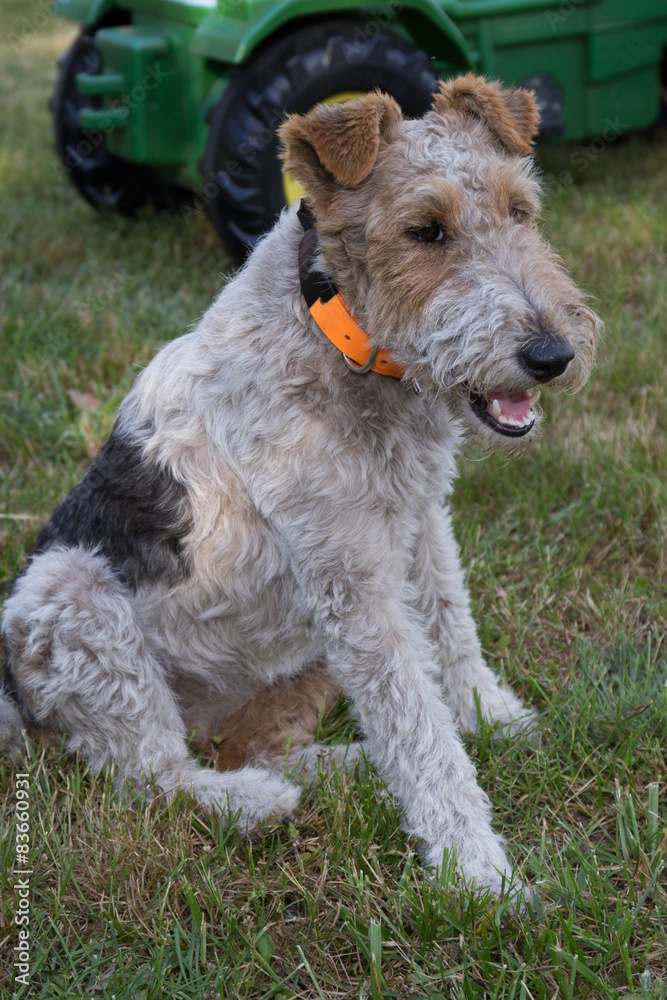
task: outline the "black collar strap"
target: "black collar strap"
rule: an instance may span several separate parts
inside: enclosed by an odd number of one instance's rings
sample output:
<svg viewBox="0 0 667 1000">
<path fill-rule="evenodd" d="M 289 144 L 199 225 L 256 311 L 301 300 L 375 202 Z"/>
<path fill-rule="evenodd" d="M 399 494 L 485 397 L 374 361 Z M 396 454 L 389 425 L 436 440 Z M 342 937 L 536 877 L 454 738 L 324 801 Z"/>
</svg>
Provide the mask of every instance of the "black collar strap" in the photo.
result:
<svg viewBox="0 0 667 1000">
<path fill-rule="evenodd" d="M 328 339 L 340 350 L 349 369 L 358 374 L 365 374 L 371 371 L 401 379 L 405 373 L 405 366 L 396 361 L 391 354 L 374 347 L 366 334 L 352 315 L 339 289 L 326 275 L 313 268 L 319 247 L 319 238 L 313 214 L 303 199 L 296 214 L 305 232 L 300 244 L 298 255 L 299 273 L 302 293 L 315 322 Z"/>
<path fill-rule="evenodd" d="M 338 292 L 338 288 L 324 273 L 313 269 L 313 264 L 319 248 L 318 232 L 315 226 L 315 219 L 312 212 L 303 199 L 296 214 L 305 233 L 300 243 L 298 257 L 300 282 L 303 295 L 309 308 L 319 299 L 325 303 L 332 299 Z"/>
</svg>

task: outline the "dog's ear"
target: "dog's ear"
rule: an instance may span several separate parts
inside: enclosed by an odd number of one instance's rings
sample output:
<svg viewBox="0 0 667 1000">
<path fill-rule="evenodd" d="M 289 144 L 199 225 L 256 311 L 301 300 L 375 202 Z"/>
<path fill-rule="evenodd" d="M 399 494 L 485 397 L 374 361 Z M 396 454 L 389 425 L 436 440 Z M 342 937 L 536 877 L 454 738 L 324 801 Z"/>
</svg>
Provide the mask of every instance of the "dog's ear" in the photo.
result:
<svg viewBox="0 0 667 1000">
<path fill-rule="evenodd" d="M 382 139 L 390 142 L 396 137 L 402 117 L 400 106 L 389 96 L 378 91 L 344 103 L 318 105 L 308 116 L 290 115 L 281 126 L 278 133 L 282 146 L 281 154 L 285 170 L 302 183 L 309 195 L 335 184 L 350 187 L 360 184 L 370 173 L 375 163 Z"/>
<path fill-rule="evenodd" d="M 482 77 L 470 73 L 451 80 L 441 82 L 439 92 L 435 95 L 434 108 L 436 112 L 448 113 L 454 111 L 473 116 L 481 120 L 491 129 L 510 152 L 527 154 L 531 152 L 533 141 L 538 130 L 540 118 L 539 111 L 533 92 L 521 89 L 506 89 L 496 82 L 491 82 Z"/>
</svg>

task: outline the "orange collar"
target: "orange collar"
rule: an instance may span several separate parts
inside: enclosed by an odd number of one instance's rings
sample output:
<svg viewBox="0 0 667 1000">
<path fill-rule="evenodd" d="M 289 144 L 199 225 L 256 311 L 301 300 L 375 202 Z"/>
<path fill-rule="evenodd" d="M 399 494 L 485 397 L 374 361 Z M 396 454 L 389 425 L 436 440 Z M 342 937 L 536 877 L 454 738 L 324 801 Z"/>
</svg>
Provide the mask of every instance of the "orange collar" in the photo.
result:
<svg viewBox="0 0 667 1000">
<path fill-rule="evenodd" d="M 319 271 L 312 268 L 318 251 L 318 233 L 314 225 L 315 219 L 303 200 L 297 214 L 305 232 L 300 244 L 298 257 L 301 288 L 310 312 L 318 327 L 335 347 L 340 350 L 349 369 L 358 374 L 366 374 L 371 371 L 401 379 L 406 371 L 406 366 L 396 361 L 390 353 L 374 347 L 367 335 L 352 315 L 341 293 L 329 278 Z"/>
</svg>

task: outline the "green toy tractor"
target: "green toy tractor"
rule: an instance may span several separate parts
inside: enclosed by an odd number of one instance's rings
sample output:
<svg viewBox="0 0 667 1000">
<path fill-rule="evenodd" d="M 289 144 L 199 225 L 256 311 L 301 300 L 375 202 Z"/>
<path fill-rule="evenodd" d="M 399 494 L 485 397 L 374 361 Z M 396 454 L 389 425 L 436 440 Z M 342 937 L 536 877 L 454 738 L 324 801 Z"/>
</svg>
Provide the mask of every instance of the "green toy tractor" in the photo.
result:
<svg viewBox="0 0 667 1000">
<path fill-rule="evenodd" d="M 470 70 L 535 90 L 541 106 L 543 139 L 586 140 L 648 127 L 657 119 L 667 37 L 666 0 L 432 0 L 274 0 L 58 0 L 57 13 L 82 23 L 81 34 L 62 58 L 52 104 L 57 149 L 63 168 L 83 197 L 97 208 L 110 208 L 129 215 L 146 203 L 188 212 L 205 209 L 228 249 L 237 256 L 256 243 L 285 205 L 299 197 L 298 184 L 280 170 L 275 129 L 287 112 L 307 113 L 318 101 L 341 101 L 379 87 L 393 96 L 410 118 L 426 111 L 438 80 Z"/>
</svg>

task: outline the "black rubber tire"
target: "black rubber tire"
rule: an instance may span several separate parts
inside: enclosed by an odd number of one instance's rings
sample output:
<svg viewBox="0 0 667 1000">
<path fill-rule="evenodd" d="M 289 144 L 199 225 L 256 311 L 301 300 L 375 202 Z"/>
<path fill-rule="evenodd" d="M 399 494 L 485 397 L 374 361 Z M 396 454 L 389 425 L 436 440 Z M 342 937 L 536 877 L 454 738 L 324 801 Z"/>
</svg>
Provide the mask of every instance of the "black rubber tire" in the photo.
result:
<svg viewBox="0 0 667 1000">
<path fill-rule="evenodd" d="M 236 70 L 219 102 L 212 109 L 206 150 L 202 163 L 204 201 L 209 216 L 229 252 L 241 258 L 273 224 L 285 202 L 275 129 L 287 113 L 306 113 L 318 102 L 339 92 L 381 90 L 396 98 L 407 117 L 419 117 L 430 107 L 439 80 L 427 56 L 404 39 L 382 29 L 368 38 L 368 22 L 339 20 L 307 25 L 286 35 Z"/>
<path fill-rule="evenodd" d="M 176 209 L 181 204 L 192 200 L 192 192 L 161 177 L 150 168 L 123 160 L 109 153 L 102 133 L 98 130 L 86 131 L 80 126 L 78 112 L 82 107 L 101 107 L 99 99 L 81 95 L 76 88 L 75 80 L 76 74 L 83 71 L 95 73 L 100 71 L 102 64 L 101 53 L 94 34 L 101 25 L 84 27 L 72 46 L 58 59 L 59 71 L 53 95 L 49 105 L 53 118 L 56 151 L 66 174 L 84 199 L 97 210 L 112 210 L 124 215 L 131 215 L 145 204 L 151 204 L 157 209 Z"/>
</svg>

